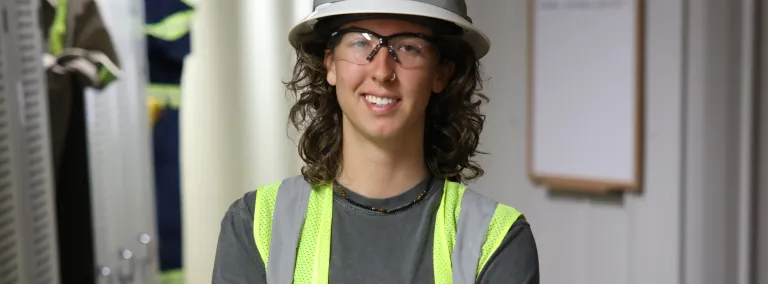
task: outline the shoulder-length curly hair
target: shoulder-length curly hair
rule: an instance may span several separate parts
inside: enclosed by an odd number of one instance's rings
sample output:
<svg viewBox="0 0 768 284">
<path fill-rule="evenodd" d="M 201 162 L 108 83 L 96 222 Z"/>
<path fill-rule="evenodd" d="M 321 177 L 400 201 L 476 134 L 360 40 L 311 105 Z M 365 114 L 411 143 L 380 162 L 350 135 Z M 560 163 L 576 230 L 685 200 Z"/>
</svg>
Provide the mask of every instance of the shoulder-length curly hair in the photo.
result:
<svg viewBox="0 0 768 284">
<path fill-rule="evenodd" d="M 425 161 L 430 171 L 435 177 L 456 181 L 465 181 L 475 179 L 483 175 L 485 171 L 472 158 L 483 153 L 477 150 L 484 123 L 485 117 L 480 111 L 480 105 L 489 99 L 481 92 L 482 86 L 479 61 L 468 44 L 450 35 L 461 31 L 457 26 L 444 22 L 436 23 L 432 21 L 430 26 L 441 43 L 438 47 L 443 61 L 452 61 L 454 65 L 454 72 L 443 92 L 432 96 L 426 110 L 424 147 Z M 331 32 L 341 25 L 339 19 L 320 22 L 315 27 L 314 32 L 304 35 L 303 44 L 296 48 L 296 62 L 291 79 L 285 83 L 288 93 L 295 96 L 295 103 L 289 111 L 289 122 L 302 134 L 298 143 L 299 155 L 306 164 L 302 169 L 303 176 L 310 184 L 320 184 L 332 182 L 341 173 L 342 151 L 342 113 L 334 88 L 326 80 L 327 71 L 324 62 L 325 51 L 328 47 Z"/>
</svg>

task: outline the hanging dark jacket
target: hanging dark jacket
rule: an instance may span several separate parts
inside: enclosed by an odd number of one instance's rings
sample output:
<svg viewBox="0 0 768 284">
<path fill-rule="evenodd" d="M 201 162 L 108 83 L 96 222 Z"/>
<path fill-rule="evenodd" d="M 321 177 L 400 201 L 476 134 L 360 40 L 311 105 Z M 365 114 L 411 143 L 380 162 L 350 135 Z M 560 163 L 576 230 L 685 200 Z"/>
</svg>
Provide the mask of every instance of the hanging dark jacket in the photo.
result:
<svg viewBox="0 0 768 284">
<path fill-rule="evenodd" d="M 47 74 L 52 143 L 54 155 L 54 163 L 57 170 L 61 165 L 62 156 L 66 146 L 65 142 L 72 126 L 72 117 L 85 115 L 82 113 L 73 113 L 74 103 L 82 99 L 84 88 L 89 87 L 100 89 L 106 86 L 119 76 L 119 59 L 110 35 L 101 17 L 97 3 L 92 0 L 41 0 L 41 25 L 47 47 L 43 59 Z M 63 9 L 63 13 L 57 13 L 57 9 Z"/>
<path fill-rule="evenodd" d="M 42 60 L 46 71 L 49 104 L 49 115 L 55 178 L 55 196 L 58 236 L 59 260 L 61 283 L 96 283 L 96 274 L 94 270 L 97 264 L 94 258 L 95 250 L 93 219 L 95 212 L 91 212 L 92 202 L 104 202 L 97 200 L 92 201 L 84 92 L 87 87 L 101 89 L 119 77 L 119 60 L 107 28 L 102 20 L 97 3 L 92 0 L 40 0 L 40 25 L 45 47 Z"/>
</svg>

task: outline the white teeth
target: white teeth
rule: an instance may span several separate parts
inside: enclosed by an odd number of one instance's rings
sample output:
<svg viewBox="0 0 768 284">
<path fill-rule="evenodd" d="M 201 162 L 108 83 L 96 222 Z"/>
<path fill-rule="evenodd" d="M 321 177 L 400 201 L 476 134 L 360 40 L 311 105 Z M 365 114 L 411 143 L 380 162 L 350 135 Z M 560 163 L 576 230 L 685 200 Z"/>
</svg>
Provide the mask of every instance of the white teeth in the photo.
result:
<svg viewBox="0 0 768 284">
<path fill-rule="evenodd" d="M 380 105 L 383 106 L 393 103 L 397 100 L 390 98 L 379 97 L 371 95 L 366 95 L 365 98 L 368 101 L 374 104 Z"/>
</svg>

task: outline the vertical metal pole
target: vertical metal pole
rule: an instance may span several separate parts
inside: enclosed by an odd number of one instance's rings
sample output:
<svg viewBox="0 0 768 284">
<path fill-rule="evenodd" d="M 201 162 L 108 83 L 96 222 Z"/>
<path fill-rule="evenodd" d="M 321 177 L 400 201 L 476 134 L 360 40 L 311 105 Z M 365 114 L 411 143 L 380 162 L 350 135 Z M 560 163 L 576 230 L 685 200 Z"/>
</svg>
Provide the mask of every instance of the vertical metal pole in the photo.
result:
<svg viewBox="0 0 768 284">
<path fill-rule="evenodd" d="M 756 217 L 755 258 L 755 263 L 752 267 L 753 271 L 754 283 L 768 283 L 768 270 L 759 268 L 768 267 L 768 2 L 760 0 L 756 8 L 759 14 L 758 34 L 759 44 L 757 50 L 757 56 L 758 68 L 756 80 L 758 92 L 756 105 L 760 108 L 757 112 L 759 119 L 757 123 L 759 130 L 759 137 L 755 148 L 759 160 L 757 172 L 755 177 L 758 181 L 757 204 L 755 210 Z"/>
<path fill-rule="evenodd" d="M 741 26 L 739 99 L 740 103 L 739 110 L 739 139 L 738 194 L 738 240 L 737 263 L 737 284 L 753 284 L 752 276 L 753 258 L 754 214 L 755 184 L 754 173 L 756 162 L 755 147 L 754 143 L 756 135 L 755 118 L 755 98 L 756 92 L 754 79 L 756 70 L 755 57 L 755 45 L 756 7 L 755 0 L 741 0 Z"/>
</svg>

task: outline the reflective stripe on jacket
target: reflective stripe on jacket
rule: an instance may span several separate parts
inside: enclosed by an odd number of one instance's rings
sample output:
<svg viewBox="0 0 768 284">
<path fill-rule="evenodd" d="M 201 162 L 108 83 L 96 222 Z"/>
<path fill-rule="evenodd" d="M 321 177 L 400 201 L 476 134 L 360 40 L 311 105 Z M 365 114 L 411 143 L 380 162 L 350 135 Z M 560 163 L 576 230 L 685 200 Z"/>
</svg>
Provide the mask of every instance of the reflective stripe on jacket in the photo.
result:
<svg viewBox="0 0 768 284">
<path fill-rule="evenodd" d="M 299 175 L 257 189 L 254 216 L 254 239 L 267 271 L 267 283 L 328 283 L 333 201 L 333 190 L 331 185 L 311 186 Z M 433 257 L 435 283 L 473 283 L 491 256 L 498 248 L 512 225 L 522 214 L 513 208 L 499 203 L 468 189 L 464 184 L 446 181 L 436 218 L 434 232 Z"/>
</svg>

